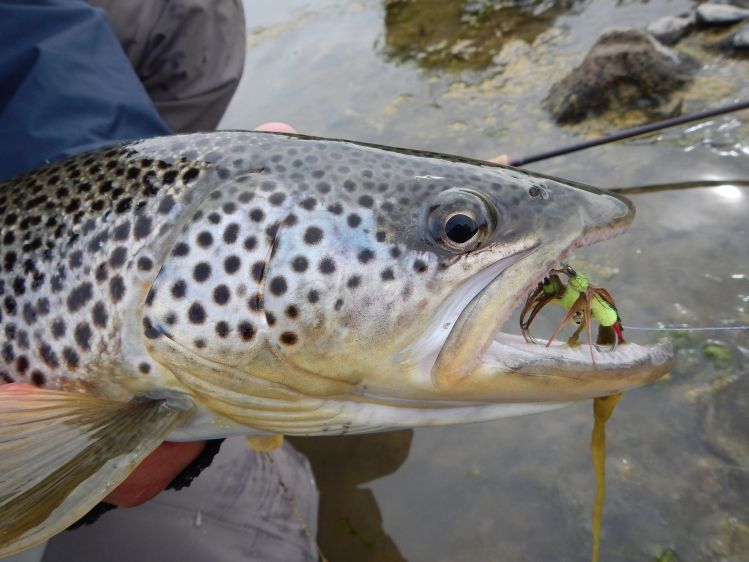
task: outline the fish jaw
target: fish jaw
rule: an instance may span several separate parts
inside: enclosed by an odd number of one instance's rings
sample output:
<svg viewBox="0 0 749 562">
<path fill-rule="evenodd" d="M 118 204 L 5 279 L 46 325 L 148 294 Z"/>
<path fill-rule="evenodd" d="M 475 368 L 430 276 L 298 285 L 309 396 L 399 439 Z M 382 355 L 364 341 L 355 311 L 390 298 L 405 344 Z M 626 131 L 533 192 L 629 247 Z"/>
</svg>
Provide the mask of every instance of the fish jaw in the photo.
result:
<svg viewBox="0 0 749 562">
<path fill-rule="evenodd" d="M 430 374 L 433 385 L 446 397 L 461 400 L 479 400 L 496 403 L 529 402 L 566 402 L 617 393 L 654 381 L 668 372 L 671 366 L 672 350 L 669 343 L 663 342 L 650 346 L 642 346 L 630 343 L 620 344 L 615 351 L 600 351 L 594 347 L 592 358 L 589 346 L 570 347 L 566 344 L 525 343 L 524 338 L 501 332 L 503 325 L 545 274 L 575 249 L 615 237 L 626 231 L 634 217 L 634 206 L 624 198 L 597 192 L 603 199 L 588 219 L 589 223 L 576 236 L 542 241 L 500 274 L 465 307 L 439 353 Z"/>
</svg>

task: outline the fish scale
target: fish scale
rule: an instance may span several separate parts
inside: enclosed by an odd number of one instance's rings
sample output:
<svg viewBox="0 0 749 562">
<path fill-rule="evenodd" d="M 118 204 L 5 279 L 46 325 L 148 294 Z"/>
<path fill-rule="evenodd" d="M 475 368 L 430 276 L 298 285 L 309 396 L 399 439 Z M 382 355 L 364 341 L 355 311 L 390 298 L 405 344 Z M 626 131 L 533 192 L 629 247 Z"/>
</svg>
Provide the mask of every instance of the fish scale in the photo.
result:
<svg viewBox="0 0 749 562">
<path fill-rule="evenodd" d="M 541 277 L 576 247 L 613 236 L 625 230 L 634 215 L 631 203 L 593 188 L 464 158 L 305 136 L 237 131 L 149 139 L 82 155 L 0 184 L 0 513 L 0 558 L 29 548 L 71 525 L 103 498 L 164 440 L 191 440 L 239 434 L 340 434 L 485 420 L 551 409 L 575 400 L 618 392 L 653 380 L 668 370 L 671 351 L 663 344 L 645 347 L 627 343 L 596 359 L 569 347 L 530 345 L 500 328 Z"/>
<path fill-rule="evenodd" d="M 360 313 L 375 297 L 388 299 L 391 306 L 415 292 L 410 276 L 415 262 L 423 274 L 436 264 L 432 252 L 398 261 L 399 245 L 383 229 L 391 215 L 403 215 L 413 196 L 438 188 L 435 182 L 417 183 L 408 194 L 405 181 L 393 182 L 392 178 L 434 174 L 435 169 L 399 169 L 374 153 L 343 144 L 340 151 L 327 151 L 325 144 L 312 142 L 280 150 L 266 134 L 228 133 L 148 141 L 73 159 L 37 174 L 9 182 L 2 190 L 3 260 L 3 379 L 59 388 L 101 383 L 90 379 L 86 365 L 97 364 L 97 371 L 111 367 L 153 376 L 158 368 L 144 350 L 129 349 L 125 358 L 118 336 L 125 320 L 144 304 L 143 332 L 147 340 L 167 334 L 215 359 L 235 361 L 247 356 L 264 335 L 281 346 L 303 346 L 308 336 L 327 335 L 328 346 L 343 341 L 365 321 L 383 321 Z M 357 247 L 320 245 L 320 241 L 354 236 Z M 352 310 L 347 302 L 355 291 L 372 294 Z M 10 193 L 23 193 L 28 202 L 19 209 L 10 206 Z M 207 206 L 193 213 L 189 212 L 205 197 Z M 174 259 L 160 267 L 169 250 Z M 386 199 L 375 209 L 375 196 Z M 341 263 L 354 264 L 349 272 Z"/>
</svg>

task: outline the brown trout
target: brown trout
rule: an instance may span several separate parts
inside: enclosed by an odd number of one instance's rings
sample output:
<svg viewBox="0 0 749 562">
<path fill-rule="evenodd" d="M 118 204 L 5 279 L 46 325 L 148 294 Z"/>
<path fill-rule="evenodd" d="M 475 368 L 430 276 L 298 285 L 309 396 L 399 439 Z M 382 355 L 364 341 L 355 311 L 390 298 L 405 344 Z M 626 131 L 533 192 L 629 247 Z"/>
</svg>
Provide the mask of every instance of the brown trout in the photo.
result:
<svg viewBox="0 0 749 562">
<path fill-rule="evenodd" d="M 335 434 L 479 421 L 552 409 L 572 401 L 613 394 L 655 380 L 670 368 L 671 350 L 665 343 L 646 347 L 626 342 L 612 351 L 595 350 L 595 365 L 586 348 L 537 345 L 500 329 L 543 276 L 575 248 L 619 235 L 630 225 L 635 209 L 626 199 L 585 186 L 493 164 L 449 156 L 292 135 L 252 132 L 224 132 L 152 139 L 79 156 L 0 185 L 0 355 L 0 381 L 34 383 L 0 392 L 0 557 L 24 550 L 67 528 L 110 492 L 160 442 L 242 434 Z"/>
</svg>

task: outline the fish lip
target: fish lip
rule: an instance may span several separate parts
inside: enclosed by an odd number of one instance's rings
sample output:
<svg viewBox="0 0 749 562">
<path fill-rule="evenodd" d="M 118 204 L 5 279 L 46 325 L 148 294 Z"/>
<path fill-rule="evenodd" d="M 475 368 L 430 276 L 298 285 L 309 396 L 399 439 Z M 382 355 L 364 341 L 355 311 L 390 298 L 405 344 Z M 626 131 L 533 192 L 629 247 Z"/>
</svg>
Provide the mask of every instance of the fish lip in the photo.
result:
<svg viewBox="0 0 749 562">
<path fill-rule="evenodd" d="M 521 336 L 501 331 L 513 313 L 520 307 L 529 294 L 548 273 L 548 269 L 530 278 L 526 286 L 515 295 L 516 302 L 509 310 L 496 331 L 482 362 L 495 362 L 499 357 L 503 366 L 518 374 L 546 376 L 590 382 L 599 381 L 603 386 L 597 389 L 595 394 L 588 393 L 584 396 L 567 395 L 564 400 L 597 396 L 618 392 L 657 380 L 668 372 L 672 366 L 673 352 L 671 343 L 664 338 L 651 345 L 641 345 L 629 342 L 620 344 L 613 350 L 600 351 L 593 345 L 593 361 L 590 346 L 584 343 L 574 348 L 562 342 L 546 346 L 547 341 L 536 337 L 536 343 L 529 343 Z M 581 235 L 560 252 L 552 267 L 556 267 L 577 248 L 593 245 L 619 236 L 627 230 L 629 224 L 621 224 L 613 227 L 593 229 Z M 490 290 L 491 283 L 484 289 Z"/>
</svg>

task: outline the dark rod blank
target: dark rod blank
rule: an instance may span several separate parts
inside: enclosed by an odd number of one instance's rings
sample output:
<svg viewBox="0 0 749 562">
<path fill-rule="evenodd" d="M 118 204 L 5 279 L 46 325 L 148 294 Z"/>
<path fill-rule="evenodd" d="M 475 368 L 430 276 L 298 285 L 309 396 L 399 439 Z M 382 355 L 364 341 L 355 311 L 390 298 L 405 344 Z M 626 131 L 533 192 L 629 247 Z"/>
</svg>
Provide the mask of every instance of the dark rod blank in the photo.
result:
<svg viewBox="0 0 749 562">
<path fill-rule="evenodd" d="M 595 139 L 547 151 L 510 161 L 511 166 L 521 166 L 531 163 L 575 152 L 589 148 L 629 138 L 690 122 L 704 119 L 749 108 L 749 99 L 714 109 L 663 120 L 628 129 Z"/>
</svg>

